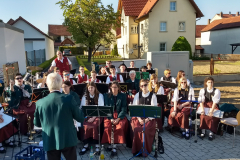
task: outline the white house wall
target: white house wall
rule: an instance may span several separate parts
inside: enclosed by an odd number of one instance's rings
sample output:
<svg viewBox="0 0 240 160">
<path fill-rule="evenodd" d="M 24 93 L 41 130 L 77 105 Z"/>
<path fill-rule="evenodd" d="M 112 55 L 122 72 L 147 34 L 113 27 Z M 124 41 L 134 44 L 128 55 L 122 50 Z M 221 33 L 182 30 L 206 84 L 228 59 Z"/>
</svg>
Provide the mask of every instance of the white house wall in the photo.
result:
<svg viewBox="0 0 240 160">
<path fill-rule="evenodd" d="M 55 55 L 54 50 L 54 41 L 46 37 L 45 42 L 46 50 L 45 48 L 46 53 L 45 51 L 46 55 L 46 60 L 49 60 L 50 59 Z"/>
<path fill-rule="evenodd" d="M 4 48 L 8 45 L 5 46 L 5 32 L 4 28 L 0 26 L 0 51 L 1 49 L 0 55 L 1 59 L 0 57 L 0 68 L 2 68 L 2 65 L 6 63 L 7 61 L 6 48 Z M 1 26 L 1 22 L 0 24 Z"/>
<path fill-rule="evenodd" d="M 231 54 L 232 48 L 229 44 L 240 43 L 240 38 L 239 40 L 240 34 L 240 28 L 237 28 L 233 29 L 229 29 L 213 31 L 206 32 L 202 32 L 201 35 L 201 45 L 204 50 L 205 53 L 214 54 Z M 240 54 L 240 47 L 238 47 L 234 52 L 234 54 Z"/>
<path fill-rule="evenodd" d="M 120 43 L 118 42 L 118 46 L 117 46 L 120 52 L 119 52 L 122 57 L 129 58 L 129 53 L 128 55 L 129 51 L 129 16 L 125 16 L 124 9 L 122 9 L 122 18 L 120 19 L 124 18 L 124 20 L 120 23 L 122 23 L 121 28 L 121 38 L 118 39 L 118 41 L 123 41 Z M 125 28 L 127 28 L 126 32 L 125 29 Z"/>
<path fill-rule="evenodd" d="M 129 18 L 129 22 L 128 31 L 129 39 L 128 50 L 129 48 L 128 52 L 131 48 L 133 50 L 133 54 L 131 54 L 130 53 L 129 58 L 138 58 L 138 49 L 133 49 L 133 45 L 136 44 L 138 44 L 138 34 L 136 33 L 131 33 L 131 27 L 132 25 L 136 25 L 137 27 L 138 23 L 135 23 L 134 20 L 135 17 L 129 17 L 128 20 Z"/>
<path fill-rule="evenodd" d="M 139 46 L 143 46 L 142 47 L 140 50 L 141 56 L 144 60 L 145 59 L 147 58 L 147 54 L 146 53 L 148 52 L 149 46 L 149 20 L 148 18 L 144 20 L 139 23 L 140 31 L 139 29 L 140 33 L 140 42 Z M 143 26 L 143 28 L 142 28 L 141 26 Z M 141 30 L 143 29 L 143 31 Z"/>
<path fill-rule="evenodd" d="M 196 45 L 201 45 L 201 38 L 196 38 Z"/>
<path fill-rule="evenodd" d="M 215 20 L 223 19 L 217 14 L 211 19 L 210 23 L 211 23 Z"/>
</svg>

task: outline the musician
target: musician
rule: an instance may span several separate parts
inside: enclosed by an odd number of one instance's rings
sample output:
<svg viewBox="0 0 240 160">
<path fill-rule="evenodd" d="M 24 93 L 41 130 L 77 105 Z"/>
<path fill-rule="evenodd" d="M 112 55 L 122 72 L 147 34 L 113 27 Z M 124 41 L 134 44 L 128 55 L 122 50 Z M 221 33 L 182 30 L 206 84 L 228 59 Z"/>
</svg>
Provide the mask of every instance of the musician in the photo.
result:
<svg viewBox="0 0 240 160">
<path fill-rule="evenodd" d="M 148 105 L 157 106 L 157 100 L 156 95 L 151 92 L 150 91 L 149 93 L 147 80 L 142 79 L 140 82 L 140 89 L 141 91 L 136 94 L 134 98 L 133 105 Z M 142 149 L 143 145 L 143 140 L 142 133 L 143 129 L 144 119 L 140 117 L 132 117 L 131 122 L 131 124 L 133 132 L 133 138 L 132 151 L 133 155 L 135 155 Z M 145 147 L 149 154 L 152 150 L 152 145 L 154 140 L 155 132 L 156 122 L 154 118 L 148 117 L 150 118 L 145 118 Z M 143 156 L 147 156 L 145 153 Z"/>
<path fill-rule="evenodd" d="M 88 79 L 87 83 L 88 82 L 101 83 L 101 80 L 100 80 L 96 78 L 97 74 L 97 72 L 95 71 L 91 71 L 91 77 L 92 78 Z"/>
<path fill-rule="evenodd" d="M 122 63 L 119 67 L 120 69 L 120 73 L 125 73 L 126 71 L 127 66 L 123 63 L 123 65 Z"/>
<path fill-rule="evenodd" d="M 115 143 L 122 144 L 126 143 L 126 135 L 128 128 L 128 122 L 126 116 L 125 116 L 127 112 L 127 106 L 126 95 L 123 93 L 121 93 L 120 86 L 118 82 L 117 81 L 113 81 L 110 87 L 110 93 L 104 96 L 104 104 L 108 106 L 113 106 L 114 108 L 114 114 L 112 118 L 111 119 L 105 118 L 104 121 L 104 131 L 101 143 L 111 143 L 111 139 L 112 123 L 114 127 L 113 130 L 114 137 L 113 144 L 114 142 L 113 149 L 111 145 L 108 148 L 108 150 L 111 151 L 111 156 L 113 156 L 117 155 L 116 147 Z"/>
<path fill-rule="evenodd" d="M 81 101 L 77 93 L 73 91 L 75 90 L 74 89 L 71 82 L 69 81 L 63 81 L 62 88 L 63 93 L 68 95 L 72 95 L 73 96 L 75 101 L 76 101 L 77 106 L 80 106 Z"/>
<path fill-rule="evenodd" d="M 116 74 L 116 70 L 114 65 L 111 65 L 110 68 L 111 75 L 108 76 L 106 82 L 106 84 L 108 84 L 113 81 L 124 82 L 122 75 L 118 74 Z"/>
<path fill-rule="evenodd" d="M 60 74 L 60 69 L 57 67 L 54 68 L 54 73 Z"/>
<path fill-rule="evenodd" d="M 101 67 L 100 71 L 99 71 L 98 75 L 107 75 L 106 68 L 105 67 Z"/>
<path fill-rule="evenodd" d="M 150 63 L 147 63 L 147 70 L 154 70 L 152 67 L 152 63 L 148 62 Z"/>
<path fill-rule="evenodd" d="M 47 72 L 46 71 L 43 75 L 42 83 L 39 83 L 37 87 L 38 88 L 47 88 L 46 80 L 49 73 Z"/>
<path fill-rule="evenodd" d="M 109 74 L 107 71 L 108 75 L 111 74 L 110 69 L 111 64 L 112 66 L 112 62 L 110 61 L 106 61 L 106 66 L 105 67 L 106 69 L 109 68 Z M 118 72 L 117 68 L 115 67 L 116 72 Z"/>
<path fill-rule="evenodd" d="M 57 58 L 53 60 L 51 66 L 49 70 L 49 72 L 53 72 L 51 71 L 55 68 L 53 67 L 58 67 L 60 71 L 60 75 L 62 75 L 64 70 L 70 71 L 71 69 L 72 71 L 72 64 L 70 60 L 66 57 L 63 57 L 63 56 L 62 52 L 58 50 L 57 53 Z"/>
<path fill-rule="evenodd" d="M 74 81 L 76 80 L 70 79 L 70 72 L 68 71 L 63 71 L 63 81 L 71 81 L 69 82 L 73 85 L 78 84 Z"/>
<path fill-rule="evenodd" d="M 15 85 L 14 83 L 11 79 L 10 82 L 10 96 L 11 100 L 9 103 L 9 107 L 12 107 L 13 109 L 13 113 L 14 115 L 18 115 L 20 124 L 20 130 L 21 134 L 26 134 L 28 131 L 28 127 L 27 123 L 28 123 L 27 115 L 29 115 L 31 118 L 31 128 L 33 128 L 33 116 L 36 106 L 35 108 L 35 103 L 31 101 L 32 89 L 30 85 L 24 85 L 23 82 L 23 78 L 21 74 L 19 73 L 18 72 L 15 76 Z"/>
<path fill-rule="evenodd" d="M 11 136 L 17 132 L 17 129 L 12 125 L 14 124 L 10 123 L 9 124 L 0 129 L 0 154 L 5 153 L 6 153 L 6 152 L 5 148 L 4 148 L 2 143 L 5 142 L 5 146 L 7 146 L 12 147 L 12 148 L 16 146 L 13 141 L 9 140 Z M 4 121 L 3 117 L 2 116 L 4 111 L 0 103 L 0 123 L 3 123 Z"/>
<path fill-rule="evenodd" d="M 130 63 L 130 67 L 128 68 L 135 68 L 134 63 L 134 61 L 131 61 Z"/>
<path fill-rule="evenodd" d="M 140 68 L 141 72 L 149 73 L 147 71 L 147 67 L 146 66 L 142 66 L 142 67 Z M 147 75 L 141 75 L 142 80 L 143 79 L 147 79 L 145 80 L 149 79 L 150 76 L 151 78 L 151 74 Z"/>
<path fill-rule="evenodd" d="M 84 66 L 80 66 L 79 69 L 80 74 L 75 78 L 78 78 L 78 82 L 76 83 L 82 83 L 87 82 L 89 78 L 88 75 L 87 76 L 84 72 Z"/>
<path fill-rule="evenodd" d="M 214 133 L 217 133 L 217 129 L 219 122 L 220 119 L 215 117 L 213 117 L 213 114 L 214 110 L 219 110 L 218 104 L 220 101 L 221 94 L 219 89 L 214 88 L 214 79 L 211 77 L 206 77 L 204 81 L 204 88 L 200 90 L 198 100 L 200 103 L 201 104 L 197 107 L 200 108 L 202 110 L 200 118 L 200 129 L 202 129 L 202 132 L 201 137 L 204 138 L 205 136 L 205 129 L 211 130 L 210 131 L 208 139 L 211 141 L 214 139 Z M 205 115 L 204 108 L 210 108 L 208 114 L 209 115 Z"/>
<path fill-rule="evenodd" d="M 129 79 L 125 82 L 130 83 L 132 83 L 132 88 L 131 86 L 132 93 L 136 93 L 134 95 L 138 92 L 139 92 L 139 84 L 140 80 L 136 78 L 136 72 L 133 70 L 132 69 L 129 73 L 130 79 Z"/>
<path fill-rule="evenodd" d="M 148 84 L 148 90 L 153 93 L 156 94 L 160 95 L 164 95 L 164 90 L 162 86 L 158 83 L 158 78 L 156 74 L 152 74 L 150 80 Z M 163 114 L 160 116 L 163 118 L 156 118 L 156 122 L 158 123 L 158 128 L 161 132 L 163 130 L 162 125 L 163 127 L 164 121 Z M 163 113 L 163 107 L 161 103 L 160 105 L 158 102 L 157 106 L 161 107 L 162 111 L 161 113 Z"/>
<path fill-rule="evenodd" d="M 164 75 L 166 76 L 162 77 L 161 77 L 160 81 L 166 81 L 171 82 L 176 84 L 176 80 L 171 76 L 171 70 L 170 69 L 166 69 L 164 72 Z M 168 95 L 171 90 L 171 88 L 167 88 L 164 86 L 163 85 L 164 89 L 165 95 Z"/>
<path fill-rule="evenodd" d="M 99 142 L 99 120 L 101 124 L 103 120 L 104 119 L 97 117 L 89 117 L 84 121 L 83 125 L 84 129 L 84 139 L 83 141 L 84 145 L 82 149 L 79 154 L 82 155 L 84 155 L 89 149 L 89 145 L 92 141 L 93 144 L 95 144 L 95 149 L 96 153 L 98 153 L 100 152 L 99 147 L 100 149 Z M 102 94 L 98 91 L 95 83 L 93 82 L 89 82 L 87 85 L 87 89 L 85 94 L 82 98 L 81 106 L 92 105 L 104 106 L 104 99 Z"/>
<path fill-rule="evenodd" d="M 186 76 L 185 72 L 183 70 L 179 70 L 179 71 L 176 78 L 176 84 L 178 84 L 178 82 L 180 79 L 181 78 Z M 187 78 L 187 85 L 190 86 L 190 82 Z"/>
<path fill-rule="evenodd" d="M 47 78 L 47 83 L 50 94 L 47 96 L 37 101 L 36 106 L 36 110 L 34 116 L 34 125 L 38 127 L 42 127 L 43 150 L 47 152 L 47 156 L 49 160 L 57 160 L 61 159 L 61 153 L 64 155 L 66 160 L 77 160 L 76 150 L 77 140 L 78 142 L 76 128 L 75 130 L 73 119 L 79 122 L 83 122 L 84 118 L 83 112 L 79 108 L 73 96 L 69 95 L 63 94 L 59 92 L 63 82 L 61 76 L 55 73 L 50 73 Z"/>
<path fill-rule="evenodd" d="M 170 115 L 168 119 L 168 122 L 171 127 L 180 127 L 182 130 L 182 136 L 186 138 L 187 140 L 190 138 L 189 131 L 189 122 L 190 108 L 186 108 L 189 107 L 190 107 L 190 102 L 179 102 L 180 100 L 184 100 L 195 101 L 194 92 L 193 88 L 187 85 L 187 79 L 184 77 L 182 77 L 179 81 L 178 87 L 174 90 L 174 94 L 172 100 L 172 101 L 174 105 L 171 109 L 170 111 Z"/>
</svg>

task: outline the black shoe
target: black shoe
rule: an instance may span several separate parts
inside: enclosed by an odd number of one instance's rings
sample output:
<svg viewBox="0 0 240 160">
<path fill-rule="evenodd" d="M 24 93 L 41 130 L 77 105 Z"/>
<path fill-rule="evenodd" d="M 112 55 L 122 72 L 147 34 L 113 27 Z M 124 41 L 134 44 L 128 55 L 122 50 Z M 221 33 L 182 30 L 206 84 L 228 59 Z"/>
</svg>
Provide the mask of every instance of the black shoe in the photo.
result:
<svg viewBox="0 0 240 160">
<path fill-rule="evenodd" d="M 12 141 L 8 142 L 10 143 L 6 143 L 4 142 L 2 143 L 3 145 L 4 146 L 12 148 L 16 147 L 16 144 Z M 11 143 L 13 144 L 10 144 Z"/>
<path fill-rule="evenodd" d="M 112 147 L 107 147 L 107 151 L 110 151 L 108 152 L 112 151 Z"/>
<path fill-rule="evenodd" d="M 211 141 L 214 139 L 214 135 L 209 135 L 208 140 Z"/>
<path fill-rule="evenodd" d="M 0 150 L 0 154 L 6 153 L 6 152 L 5 148 L 4 150 Z"/>
<path fill-rule="evenodd" d="M 184 131 L 182 131 L 182 138 L 185 138 L 186 136 L 186 132 Z"/>
<path fill-rule="evenodd" d="M 117 150 L 116 152 L 112 151 L 111 152 L 110 158 L 114 158 L 112 157 L 117 156 Z"/>
<path fill-rule="evenodd" d="M 205 137 L 205 133 L 201 133 L 200 138 L 204 139 L 203 138 Z"/>
<path fill-rule="evenodd" d="M 82 147 L 86 149 L 84 150 L 86 151 L 82 151 L 82 149 L 79 153 L 79 155 L 84 155 L 89 149 L 89 147 L 85 148 L 85 147 Z"/>
<path fill-rule="evenodd" d="M 190 136 L 189 132 L 185 132 L 185 139 L 188 140 L 190 139 Z"/>
<path fill-rule="evenodd" d="M 160 154 L 164 154 L 164 148 L 162 143 L 161 142 L 158 146 L 158 150 Z"/>
</svg>

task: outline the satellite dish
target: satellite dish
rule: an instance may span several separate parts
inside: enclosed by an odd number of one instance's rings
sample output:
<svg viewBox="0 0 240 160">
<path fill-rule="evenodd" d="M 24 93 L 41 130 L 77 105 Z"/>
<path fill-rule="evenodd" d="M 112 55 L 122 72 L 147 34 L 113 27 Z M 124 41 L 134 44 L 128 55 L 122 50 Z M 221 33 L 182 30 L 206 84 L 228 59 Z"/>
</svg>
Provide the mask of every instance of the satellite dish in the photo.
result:
<svg viewBox="0 0 240 160">
<path fill-rule="evenodd" d="M 129 50 L 129 54 L 133 54 L 133 49 L 132 48 Z"/>
</svg>

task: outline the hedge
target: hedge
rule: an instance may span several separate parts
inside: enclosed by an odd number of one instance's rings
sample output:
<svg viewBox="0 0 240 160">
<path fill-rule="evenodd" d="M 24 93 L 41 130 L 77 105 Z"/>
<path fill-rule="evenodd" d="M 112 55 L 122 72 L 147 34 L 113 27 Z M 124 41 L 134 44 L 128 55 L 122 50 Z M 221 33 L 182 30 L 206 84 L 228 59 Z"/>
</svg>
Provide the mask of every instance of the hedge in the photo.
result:
<svg viewBox="0 0 240 160">
<path fill-rule="evenodd" d="M 47 68 L 51 65 L 52 61 L 58 56 L 54 56 L 54 57 L 42 63 L 37 67 L 39 67 L 43 68 L 43 70 Z M 40 72 L 38 71 L 32 71 L 32 73 L 34 76 L 36 72 Z"/>
<path fill-rule="evenodd" d="M 201 57 L 194 56 L 193 55 L 192 60 L 210 60 L 210 57 L 203 56 Z"/>
<path fill-rule="evenodd" d="M 86 67 L 82 61 L 80 56 L 76 56 L 76 58 L 78 62 L 79 66 L 84 66 L 84 73 L 90 76 L 90 72 Z"/>
<path fill-rule="evenodd" d="M 191 46 L 187 40 L 184 36 L 180 36 L 175 42 L 172 47 L 172 50 L 170 51 L 189 51 L 189 59 L 192 59 L 192 51 Z"/>
<path fill-rule="evenodd" d="M 81 47 L 67 46 L 60 46 L 59 49 L 62 53 L 64 50 L 65 49 L 70 49 L 73 56 L 74 55 L 84 55 L 84 51 L 88 50 L 87 49 L 86 47 Z"/>
<path fill-rule="evenodd" d="M 98 56 L 92 56 L 92 58 L 97 59 L 108 58 L 112 59 L 110 58 L 121 58 L 118 56 L 105 55 L 102 55 Z M 80 57 L 82 59 L 86 59 L 89 57 L 86 55 L 80 55 L 82 56 L 77 56 Z"/>
<path fill-rule="evenodd" d="M 117 43 L 116 45 L 115 43 L 114 48 L 111 53 L 112 56 L 118 56 L 118 54 Z"/>
</svg>

